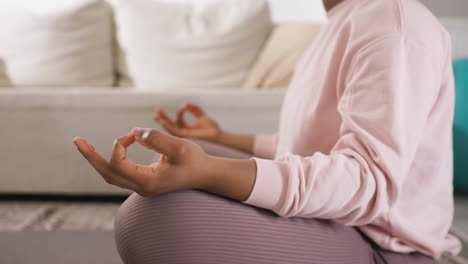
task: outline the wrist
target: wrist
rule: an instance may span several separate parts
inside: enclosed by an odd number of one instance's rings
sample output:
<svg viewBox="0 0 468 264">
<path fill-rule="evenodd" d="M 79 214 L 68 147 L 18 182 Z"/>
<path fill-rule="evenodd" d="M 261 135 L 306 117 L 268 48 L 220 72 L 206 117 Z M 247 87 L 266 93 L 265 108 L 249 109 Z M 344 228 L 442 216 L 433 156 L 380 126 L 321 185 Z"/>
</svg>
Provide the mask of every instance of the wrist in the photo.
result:
<svg viewBox="0 0 468 264">
<path fill-rule="evenodd" d="M 197 179 L 198 183 L 198 188 L 204 190 L 208 191 L 214 189 L 218 182 L 218 179 L 222 173 L 222 165 L 223 167 L 222 161 L 219 157 L 213 156 L 206 154 L 203 164 L 204 164 L 199 171 Z"/>
<path fill-rule="evenodd" d="M 243 201 L 247 199 L 254 185 L 256 177 L 256 164 L 254 160 L 250 159 L 245 160 L 235 159 L 229 159 L 221 157 L 212 156 L 208 156 L 204 172 L 200 179 L 200 189 L 212 193 L 233 199 Z"/>
</svg>

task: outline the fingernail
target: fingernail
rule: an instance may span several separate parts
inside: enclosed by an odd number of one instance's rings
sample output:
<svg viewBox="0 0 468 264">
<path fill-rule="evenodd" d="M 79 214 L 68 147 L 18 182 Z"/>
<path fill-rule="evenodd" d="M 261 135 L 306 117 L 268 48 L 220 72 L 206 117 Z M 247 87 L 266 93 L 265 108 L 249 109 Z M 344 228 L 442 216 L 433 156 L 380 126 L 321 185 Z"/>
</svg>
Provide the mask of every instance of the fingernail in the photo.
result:
<svg viewBox="0 0 468 264">
<path fill-rule="evenodd" d="M 143 128 L 135 127 L 137 128 L 133 128 L 131 132 L 129 133 L 135 136 L 140 136 L 138 135 L 142 132 L 140 131 L 143 131 Z"/>
<path fill-rule="evenodd" d="M 73 143 L 77 148 L 78 149 L 80 150 L 79 146 L 77 142 L 78 141 L 80 137 L 75 137 L 72 141 Z"/>
<path fill-rule="evenodd" d="M 89 143 L 88 142 L 88 147 L 89 145 L 90 150 L 94 152 L 95 150 L 94 146 Z"/>
</svg>

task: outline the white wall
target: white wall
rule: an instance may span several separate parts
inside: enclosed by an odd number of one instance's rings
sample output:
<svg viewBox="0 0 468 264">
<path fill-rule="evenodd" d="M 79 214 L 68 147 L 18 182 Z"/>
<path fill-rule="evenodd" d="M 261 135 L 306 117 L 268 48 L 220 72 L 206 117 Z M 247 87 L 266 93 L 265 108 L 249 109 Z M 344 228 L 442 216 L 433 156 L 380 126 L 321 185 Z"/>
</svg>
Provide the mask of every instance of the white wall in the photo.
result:
<svg viewBox="0 0 468 264">
<path fill-rule="evenodd" d="M 454 59 L 463 58 L 468 58 L 468 17 L 456 17 L 448 16 L 440 18 L 441 22 L 449 32 L 452 37 L 453 48 L 452 53 Z"/>
<path fill-rule="evenodd" d="M 468 58 L 468 0 L 421 0 L 421 2 L 427 6 L 436 16 L 438 16 L 441 22 L 452 36 L 453 50 L 453 55 L 454 59 L 465 57 Z"/>
<path fill-rule="evenodd" d="M 324 23 L 326 20 L 326 14 L 322 4 L 322 0 L 269 0 L 271 8 L 273 21 L 276 23 L 279 22 L 303 22 Z"/>
<path fill-rule="evenodd" d="M 427 6 L 433 12 L 438 16 L 444 17 L 451 16 L 458 16 L 456 17 L 464 16 L 468 16 L 468 1 L 466 0 L 421 0 L 421 2 Z"/>
<path fill-rule="evenodd" d="M 323 8 L 321 0 L 269 0 L 271 4 L 274 22 L 294 21 L 322 22 L 326 21 L 326 14 Z M 440 17 L 454 16 L 457 17 L 464 17 L 468 16 L 468 0 L 421 0 L 421 2 L 427 6 L 433 12 Z"/>
</svg>

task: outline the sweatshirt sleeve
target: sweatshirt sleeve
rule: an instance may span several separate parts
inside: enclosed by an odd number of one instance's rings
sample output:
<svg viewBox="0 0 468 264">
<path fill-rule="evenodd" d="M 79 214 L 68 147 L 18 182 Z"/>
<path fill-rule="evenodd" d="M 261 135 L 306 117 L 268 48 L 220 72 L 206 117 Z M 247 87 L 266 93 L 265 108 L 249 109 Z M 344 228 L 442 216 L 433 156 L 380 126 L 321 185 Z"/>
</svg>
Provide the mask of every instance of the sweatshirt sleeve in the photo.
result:
<svg viewBox="0 0 468 264">
<path fill-rule="evenodd" d="M 278 140 L 278 134 L 276 133 L 274 134 L 258 134 L 254 136 L 253 152 L 254 156 L 267 159 L 273 159 L 276 151 L 276 148 Z"/>
<path fill-rule="evenodd" d="M 276 160 L 268 160 L 254 157 L 257 167 L 257 176 L 252 192 L 244 203 L 272 210 L 278 215 L 286 217 L 304 217 L 330 219 L 349 225 L 363 225 L 371 222 L 376 218 L 386 214 L 397 196 L 405 177 L 409 177 L 408 172 L 424 130 L 424 125 L 433 106 L 439 90 L 441 74 L 440 60 L 434 60 L 432 56 L 437 56 L 418 43 L 409 40 L 398 35 L 379 39 L 356 53 L 349 69 L 343 75 L 343 92 L 339 97 L 338 110 L 341 116 L 340 137 L 329 154 L 317 152 L 305 157 L 286 152 L 279 155 Z"/>
</svg>

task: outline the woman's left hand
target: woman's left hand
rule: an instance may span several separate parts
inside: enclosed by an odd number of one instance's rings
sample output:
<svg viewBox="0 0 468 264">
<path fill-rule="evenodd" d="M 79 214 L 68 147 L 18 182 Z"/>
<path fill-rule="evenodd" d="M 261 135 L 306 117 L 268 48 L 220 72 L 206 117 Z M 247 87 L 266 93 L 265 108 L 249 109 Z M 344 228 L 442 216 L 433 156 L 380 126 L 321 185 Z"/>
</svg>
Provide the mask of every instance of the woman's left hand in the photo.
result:
<svg viewBox="0 0 468 264">
<path fill-rule="evenodd" d="M 162 194 L 179 190 L 190 189 L 203 189 L 209 182 L 208 178 L 210 170 L 209 165 L 210 156 L 206 154 L 200 146 L 188 140 L 176 137 L 154 129 L 148 129 L 134 128 L 129 135 L 119 138 L 115 140 L 110 160 L 108 161 L 95 151 L 94 147 L 83 138 L 77 137 L 73 141 L 81 153 L 95 169 L 104 179 L 108 183 L 127 189 L 134 191 L 143 196 L 149 196 Z M 136 141 L 147 148 L 155 151 L 161 153 L 160 160 L 148 166 L 136 164 L 127 158 L 127 148 Z"/>
</svg>

